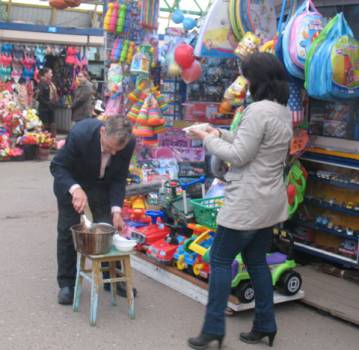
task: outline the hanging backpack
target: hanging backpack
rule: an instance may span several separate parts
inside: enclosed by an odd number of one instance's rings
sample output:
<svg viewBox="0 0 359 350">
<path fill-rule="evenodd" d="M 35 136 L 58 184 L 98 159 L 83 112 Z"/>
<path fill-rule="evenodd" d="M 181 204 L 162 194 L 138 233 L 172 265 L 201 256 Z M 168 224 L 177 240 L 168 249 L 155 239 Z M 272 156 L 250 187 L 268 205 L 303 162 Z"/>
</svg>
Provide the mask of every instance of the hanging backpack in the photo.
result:
<svg viewBox="0 0 359 350">
<path fill-rule="evenodd" d="M 313 41 L 317 38 L 324 26 L 325 22 L 324 18 L 316 9 L 312 1 L 313 0 L 307 0 L 300 6 L 293 17 L 291 18 L 286 27 L 283 36 L 283 54 L 285 66 L 291 75 L 300 79 L 304 80 L 304 66 L 307 53 Z"/>
<path fill-rule="evenodd" d="M 352 31 L 344 17 L 343 13 L 339 13 L 333 20 L 329 22 L 328 26 L 318 38 L 315 48 L 311 54 L 307 66 L 307 78 L 306 76 L 308 91 L 309 95 L 315 98 L 329 100 L 359 98 L 359 43 L 354 37 Z"/>
</svg>

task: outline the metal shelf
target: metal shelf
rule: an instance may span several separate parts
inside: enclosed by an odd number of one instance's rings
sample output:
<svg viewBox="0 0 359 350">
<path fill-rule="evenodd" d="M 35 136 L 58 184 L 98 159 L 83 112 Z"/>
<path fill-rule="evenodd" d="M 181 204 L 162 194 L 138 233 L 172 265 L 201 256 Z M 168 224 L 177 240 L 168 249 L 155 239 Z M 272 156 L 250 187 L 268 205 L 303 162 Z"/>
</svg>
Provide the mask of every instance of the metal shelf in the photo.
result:
<svg viewBox="0 0 359 350">
<path fill-rule="evenodd" d="M 350 216 L 359 216 L 359 211 L 348 209 L 344 207 L 340 206 L 336 204 L 332 204 L 332 205 L 326 202 L 320 201 L 319 200 L 314 198 L 310 199 L 309 198 L 305 198 L 305 203 L 317 206 L 318 207 L 332 210 L 334 211 L 343 213 Z"/>
<path fill-rule="evenodd" d="M 296 223 L 300 226 L 311 229 L 324 232 L 341 238 L 353 240 L 358 241 L 358 237 L 353 235 L 353 236 L 348 235 L 344 232 L 342 233 L 335 231 L 337 230 L 330 229 L 324 226 L 318 225 L 311 223 L 307 223 L 300 221 L 299 221 Z"/>
<path fill-rule="evenodd" d="M 327 259 L 336 263 L 344 264 L 352 266 L 357 268 L 359 264 L 356 260 L 342 256 L 338 254 L 333 253 L 317 248 L 301 243 L 298 242 L 294 242 L 294 244 L 295 248 L 301 251 L 312 254 L 319 257 L 323 258 L 323 257 Z"/>
<path fill-rule="evenodd" d="M 315 181 L 324 183 L 330 185 L 347 189 L 355 190 L 359 191 L 359 184 L 351 183 L 345 183 L 333 180 L 324 179 L 319 177 L 315 175 L 310 175 L 309 178 Z"/>
</svg>

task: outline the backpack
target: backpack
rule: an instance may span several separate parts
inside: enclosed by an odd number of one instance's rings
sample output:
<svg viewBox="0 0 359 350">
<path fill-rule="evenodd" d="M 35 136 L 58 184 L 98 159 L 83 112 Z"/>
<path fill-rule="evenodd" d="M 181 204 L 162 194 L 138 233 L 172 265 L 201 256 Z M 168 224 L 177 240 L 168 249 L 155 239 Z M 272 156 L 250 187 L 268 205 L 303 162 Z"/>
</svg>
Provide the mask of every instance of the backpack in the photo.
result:
<svg viewBox="0 0 359 350">
<path fill-rule="evenodd" d="M 325 22 L 324 18 L 316 9 L 312 1 L 313 0 L 307 0 L 300 6 L 293 17 L 291 18 L 286 27 L 283 36 L 283 53 L 285 66 L 290 74 L 300 79 L 304 80 L 304 68 L 306 56 L 313 41 L 317 38 L 324 26 Z"/>
</svg>

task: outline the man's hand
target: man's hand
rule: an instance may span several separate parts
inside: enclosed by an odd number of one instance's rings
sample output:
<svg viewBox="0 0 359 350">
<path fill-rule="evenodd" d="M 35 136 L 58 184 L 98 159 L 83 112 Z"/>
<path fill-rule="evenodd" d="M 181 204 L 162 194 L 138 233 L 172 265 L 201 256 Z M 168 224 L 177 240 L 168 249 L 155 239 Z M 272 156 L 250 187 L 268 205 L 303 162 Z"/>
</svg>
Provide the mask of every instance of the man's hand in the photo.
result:
<svg viewBox="0 0 359 350">
<path fill-rule="evenodd" d="M 121 214 L 120 212 L 114 212 L 113 215 L 113 225 L 115 229 L 116 230 L 120 233 L 122 233 L 123 232 L 125 228 L 125 224 Z"/>
<path fill-rule="evenodd" d="M 72 203 L 74 208 L 79 214 L 83 213 L 84 210 L 86 205 L 87 205 L 87 197 L 86 193 L 81 189 L 83 188 L 77 188 L 72 194 Z"/>
</svg>

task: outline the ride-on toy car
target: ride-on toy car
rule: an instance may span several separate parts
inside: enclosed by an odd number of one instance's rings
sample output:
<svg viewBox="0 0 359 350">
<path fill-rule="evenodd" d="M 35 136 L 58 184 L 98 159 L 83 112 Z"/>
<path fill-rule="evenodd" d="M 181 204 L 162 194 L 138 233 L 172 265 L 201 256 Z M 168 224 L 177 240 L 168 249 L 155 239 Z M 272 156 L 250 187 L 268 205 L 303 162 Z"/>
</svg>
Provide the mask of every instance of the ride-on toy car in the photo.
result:
<svg viewBox="0 0 359 350">
<path fill-rule="evenodd" d="M 280 252 L 271 253 L 267 255 L 267 262 L 271 271 L 273 287 L 283 294 L 288 295 L 294 295 L 301 289 L 302 281 L 300 274 L 294 270 L 296 266 L 293 256 L 294 237 L 290 233 L 284 230 L 274 229 L 275 245 L 282 250 L 284 243 L 287 247 L 287 254 Z M 232 265 L 232 293 L 243 303 L 248 303 L 254 300 L 254 292 L 247 269 L 242 260 L 241 254 L 238 254 Z"/>
</svg>

